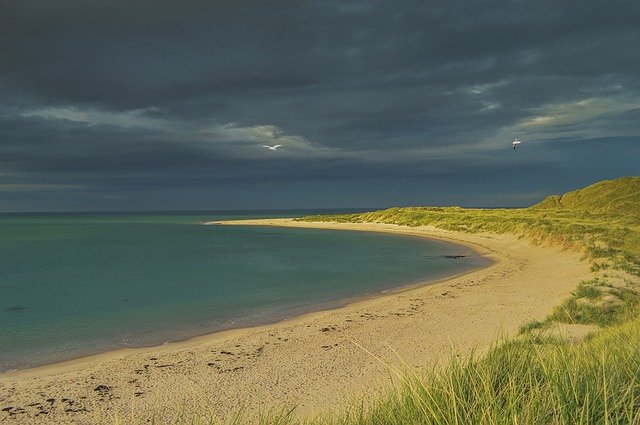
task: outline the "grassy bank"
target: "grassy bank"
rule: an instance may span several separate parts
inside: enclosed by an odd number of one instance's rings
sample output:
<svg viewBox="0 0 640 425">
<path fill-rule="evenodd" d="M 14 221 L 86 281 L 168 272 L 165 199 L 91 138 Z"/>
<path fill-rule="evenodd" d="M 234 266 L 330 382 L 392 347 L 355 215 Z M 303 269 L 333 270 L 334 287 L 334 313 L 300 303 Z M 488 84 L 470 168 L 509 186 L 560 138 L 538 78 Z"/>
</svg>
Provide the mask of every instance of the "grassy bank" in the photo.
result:
<svg viewBox="0 0 640 425">
<path fill-rule="evenodd" d="M 529 208 L 513 209 L 465 209 L 457 207 L 422 207 L 394 208 L 366 213 L 334 216 L 307 216 L 302 221 L 373 222 L 410 226 L 430 226 L 461 232 L 512 233 L 541 244 L 559 245 L 569 249 L 579 249 L 592 265 L 593 279 L 580 283 L 570 298 L 556 308 L 545 321 L 522 324 L 520 337 L 499 343 L 482 358 L 471 357 L 465 360 L 452 359 L 444 369 L 428 371 L 420 375 L 404 375 L 404 385 L 365 407 L 354 408 L 336 417 L 327 417 L 311 422 L 355 424 L 404 424 L 408 423 L 447 424 L 557 423 L 562 424 L 640 424 L 640 298 L 638 290 L 640 273 L 640 178 L 635 177 L 602 182 L 561 196 L 552 196 Z M 553 336 L 548 330 L 559 323 L 599 325 L 603 329 L 577 343 Z"/>
<path fill-rule="evenodd" d="M 609 328 L 578 344 L 574 344 L 548 336 L 531 336 L 503 342 L 481 358 L 471 357 L 462 361 L 454 359 L 443 370 L 426 372 L 420 375 L 406 375 L 404 385 L 376 401 L 364 409 L 353 409 L 336 418 L 326 418 L 319 422 L 353 424 L 413 424 L 417 423 L 436 424 L 599 424 L 640 423 L 640 334 L 640 320 L 635 319 L 624 324 Z"/>
<path fill-rule="evenodd" d="M 457 207 L 416 207 L 396 208 L 357 214 L 339 215 L 309 216 L 299 219 L 305 221 L 371 222 L 411 226 L 431 226 L 448 230 L 473 233 L 483 232 L 500 234 L 507 233 L 515 234 L 539 244 L 559 245 L 569 249 L 580 250 L 591 263 L 594 276 L 590 281 L 581 283 L 571 298 L 558 308 L 546 322 L 555 322 L 606 325 L 621 323 L 637 315 L 639 299 L 637 288 L 640 275 L 640 178 L 633 177 L 599 183 L 561 196 L 555 195 L 530 208 L 508 209 L 468 209 Z"/>
</svg>

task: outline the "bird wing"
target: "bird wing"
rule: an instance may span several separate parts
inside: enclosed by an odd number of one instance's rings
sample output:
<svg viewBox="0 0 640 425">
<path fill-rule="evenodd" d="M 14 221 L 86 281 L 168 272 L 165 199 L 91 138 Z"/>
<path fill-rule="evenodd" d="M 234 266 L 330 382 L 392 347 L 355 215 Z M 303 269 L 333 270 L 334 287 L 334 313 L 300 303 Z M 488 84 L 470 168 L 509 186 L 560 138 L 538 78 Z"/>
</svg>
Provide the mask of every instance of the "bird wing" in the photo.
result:
<svg viewBox="0 0 640 425">
<path fill-rule="evenodd" d="M 264 145 L 261 147 L 266 148 L 271 148 L 271 146 L 269 145 Z"/>
<path fill-rule="evenodd" d="M 282 144 L 277 144 L 272 147 L 275 149 L 276 149 L 283 146 Z"/>
</svg>

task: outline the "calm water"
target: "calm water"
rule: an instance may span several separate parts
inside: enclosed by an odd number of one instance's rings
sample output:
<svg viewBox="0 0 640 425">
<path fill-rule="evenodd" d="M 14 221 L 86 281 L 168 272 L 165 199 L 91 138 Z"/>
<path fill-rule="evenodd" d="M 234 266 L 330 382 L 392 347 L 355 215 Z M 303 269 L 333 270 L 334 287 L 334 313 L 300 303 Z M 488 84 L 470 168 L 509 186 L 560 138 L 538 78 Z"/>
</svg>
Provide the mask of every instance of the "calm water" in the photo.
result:
<svg viewBox="0 0 640 425">
<path fill-rule="evenodd" d="M 313 309 L 336 306 L 346 299 L 376 293 L 427 278 L 433 279 L 483 266 L 487 262 L 464 247 L 414 238 L 358 232 L 258 227 L 206 226 L 199 224 L 206 220 L 251 217 L 249 213 L 201 214 L 137 214 L 0 216 L 0 370 L 9 370 L 53 362 L 116 348 L 157 344 L 228 328 L 276 320 Z M 289 216 L 302 214 L 277 212 L 254 214 L 260 216 Z M 465 258 L 451 259 L 443 256 L 466 254 Z"/>
</svg>

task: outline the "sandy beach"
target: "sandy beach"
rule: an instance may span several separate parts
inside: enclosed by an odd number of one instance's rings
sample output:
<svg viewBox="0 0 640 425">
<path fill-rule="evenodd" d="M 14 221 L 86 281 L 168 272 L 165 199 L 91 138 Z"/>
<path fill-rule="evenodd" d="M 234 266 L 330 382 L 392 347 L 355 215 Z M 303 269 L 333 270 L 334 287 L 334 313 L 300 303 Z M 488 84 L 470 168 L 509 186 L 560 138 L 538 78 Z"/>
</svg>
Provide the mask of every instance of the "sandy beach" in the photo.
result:
<svg viewBox="0 0 640 425">
<path fill-rule="evenodd" d="M 311 313 L 274 324 L 222 332 L 156 347 L 115 351 L 58 364 L 0 375 L 0 423 L 112 423 L 119 420 L 123 423 L 144 422 L 148 419 L 188 417 L 196 410 L 211 418 L 229 419 L 242 408 L 251 419 L 273 407 L 295 406 L 298 414 L 315 414 L 340 409 L 357 398 L 377 395 L 395 379 L 394 370 L 418 371 L 452 355 L 464 355 L 474 348 L 484 350 L 501 335 L 514 335 L 520 325 L 533 319 L 542 319 L 582 281 L 590 276 L 589 266 L 578 253 L 551 246 L 535 246 L 513 235 L 469 234 L 446 231 L 430 227 L 408 227 L 371 223 L 310 223 L 281 218 L 232 222 L 226 224 L 285 226 L 394 233 L 441 239 L 468 246 L 494 262 L 488 267 L 436 282 L 353 302 L 339 309 Z"/>
</svg>

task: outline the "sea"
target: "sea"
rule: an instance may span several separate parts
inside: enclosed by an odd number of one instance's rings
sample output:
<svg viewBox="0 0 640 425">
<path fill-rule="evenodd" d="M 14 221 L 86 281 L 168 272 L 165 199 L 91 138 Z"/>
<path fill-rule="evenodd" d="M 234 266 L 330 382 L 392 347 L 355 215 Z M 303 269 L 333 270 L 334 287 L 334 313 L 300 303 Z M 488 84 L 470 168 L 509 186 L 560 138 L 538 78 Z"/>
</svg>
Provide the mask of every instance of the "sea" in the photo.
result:
<svg viewBox="0 0 640 425">
<path fill-rule="evenodd" d="M 121 348 L 158 345 L 218 331 L 278 321 L 311 311 L 338 307 L 350 301 L 425 281 L 431 281 L 484 266 L 489 262 L 466 247 L 422 238 L 365 232 L 246 226 L 203 225 L 204 221 L 277 217 L 296 217 L 314 213 L 331 213 L 351 211 L 281 211 L 262 211 L 105 213 L 0 214 L 0 371 L 4 372 L 48 364 Z"/>
</svg>

